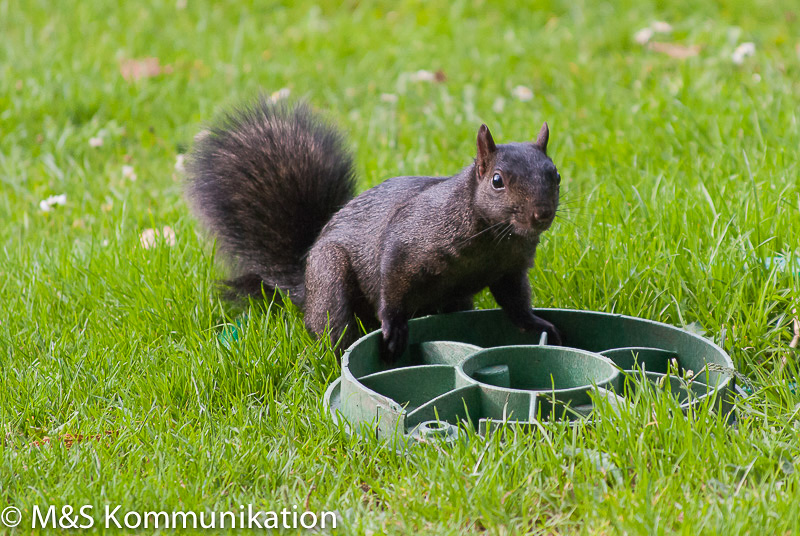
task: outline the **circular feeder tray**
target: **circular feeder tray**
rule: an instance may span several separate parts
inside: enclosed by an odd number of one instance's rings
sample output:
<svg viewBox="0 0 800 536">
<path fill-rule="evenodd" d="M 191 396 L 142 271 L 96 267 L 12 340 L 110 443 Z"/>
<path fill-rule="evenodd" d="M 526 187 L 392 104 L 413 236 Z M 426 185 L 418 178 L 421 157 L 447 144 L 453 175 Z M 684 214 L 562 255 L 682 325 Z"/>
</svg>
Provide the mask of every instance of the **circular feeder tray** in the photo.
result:
<svg viewBox="0 0 800 536">
<path fill-rule="evenodd" d="M 335 419 L 343 418 L 351 429 L 363 423 L 381 439 L 398 435 L 417 440 L 437 438 L 448 441 L 458 438 L 458 425 L 470 426 L 482 434 L 504 423 L 530 424 L 537 421 L 588 417 L 598 397 L 617 402 L 634 388 L 644 380 L 673 393 L 685 409 L 708 396 L 716 395 L 715 402 L 724 412 L 730 409 L 729 395 L 733 393 L 733 363 L 723 349 L 704 338 L 670 325 L 622 315 L 563 309 L 535 309 L 537 315 L 553 323 L 561 332 L 565 346 L 547 346 L 545 334 L 522 332 L 511 324 L 502 310 L 478 310 L 416 318 L 409 323 L 409 348 L 391 368 L 380 359 L 380 331 L 373 332 L 356 341 L 342 356 L 342 375 L 326 391 L 325 401 Z"/>
</svg>

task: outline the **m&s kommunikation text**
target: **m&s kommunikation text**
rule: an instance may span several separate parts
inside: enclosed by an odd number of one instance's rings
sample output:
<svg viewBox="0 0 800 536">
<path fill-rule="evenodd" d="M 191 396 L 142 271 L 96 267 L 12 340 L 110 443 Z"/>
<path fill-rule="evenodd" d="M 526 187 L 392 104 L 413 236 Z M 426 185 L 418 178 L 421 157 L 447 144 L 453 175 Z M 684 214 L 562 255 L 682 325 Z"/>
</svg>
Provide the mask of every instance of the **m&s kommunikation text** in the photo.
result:
<svg viewBox="0 0 800 536">
<path fill-rule="evenodd" d="M 315 512 L 299 510 L 296 505 L 278 510 L 259 510 L 248 504 L 239 506 L 238 510 L 218 512 L 212 511 L 150 511 L 127 510 L 121 505 L 106 505 L 98 510 L 92 505 L 75 506 L 69 505 L 58 506 L 52 505 L 42 507 L 34 505 L 31 513 L 30 528 L 89 529 L 99 524 L 106 528 L 151 529 L 219 529 L 223 528 L 260 529 L 288 529 L 337 528 L 337 513 L 329 511 Z"/>
</svg>

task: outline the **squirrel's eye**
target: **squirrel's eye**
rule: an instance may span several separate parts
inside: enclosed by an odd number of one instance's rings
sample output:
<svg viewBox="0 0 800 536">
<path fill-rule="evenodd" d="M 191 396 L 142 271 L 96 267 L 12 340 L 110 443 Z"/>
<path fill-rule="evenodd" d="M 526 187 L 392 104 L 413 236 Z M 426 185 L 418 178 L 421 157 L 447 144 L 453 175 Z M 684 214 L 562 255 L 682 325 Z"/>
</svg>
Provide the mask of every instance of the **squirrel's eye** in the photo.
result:
<svg viewBox="0 0 800 536">
<path fill-rule="evenodd" d="M 556 183 L 559 184 L 561 183 L 561 177 L 560 173 L 556 172 Z"/>
<path fill-rule="evenodd" d="M 499 173 L 495 173 L 493 176 L 491 184 L 494 189 L 499 190 L 504 189 L 504 183 L 502 177 Z"/>
</svg>

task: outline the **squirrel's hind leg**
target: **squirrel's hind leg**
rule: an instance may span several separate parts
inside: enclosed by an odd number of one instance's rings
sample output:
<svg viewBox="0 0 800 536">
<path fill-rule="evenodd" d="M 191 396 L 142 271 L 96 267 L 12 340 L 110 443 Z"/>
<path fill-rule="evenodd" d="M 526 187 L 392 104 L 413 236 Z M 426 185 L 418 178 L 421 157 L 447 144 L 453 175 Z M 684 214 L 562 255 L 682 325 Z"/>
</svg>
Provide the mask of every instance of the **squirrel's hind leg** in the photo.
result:
<svg viewBox="0 0 800 536">
<path fill-rule="evenodd" d="M 309 254 L 305 277 L 306 292 L 305 311 L 305 323 L 308 329 L 318 337 L 323 335 L 328 327 L 332 346 L 338 343 L 341 352 L 358 338 L 358 328 L 353 311 L 355 290 L 354 275 L 346 252 L 335 244 L 326 244 L 313 248 Z"/>
</svg>

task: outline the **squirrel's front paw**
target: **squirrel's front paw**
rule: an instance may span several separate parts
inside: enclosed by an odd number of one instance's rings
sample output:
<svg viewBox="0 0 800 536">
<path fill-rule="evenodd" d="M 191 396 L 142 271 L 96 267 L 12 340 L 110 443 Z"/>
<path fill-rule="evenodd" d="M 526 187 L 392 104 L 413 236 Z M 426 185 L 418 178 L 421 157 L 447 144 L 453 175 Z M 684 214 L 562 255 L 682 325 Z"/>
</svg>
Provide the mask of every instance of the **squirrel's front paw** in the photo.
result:
<svg viewBox="0 0 800 536">
<path fill-rule="evenodd" d="M 382 327 L 383 334 L 381 348 L 381 357 L 384 362 L 388 364 L 394 364 L 406 349 L 408 338 L 408 322 L 399 322 L 385 323 Z"/>
<path fill-rule="evenodd" d="M 559 346 L 563 344 L 563 340 L 559 331 L 552 323 L 532 314 L 532 317 L 525 327 L 525 331 L 541 332 L 543 331 L 547 333 L 547 339 L 548 345 L 552 345 Z"/>
</svg>

